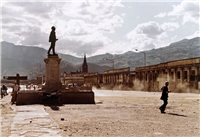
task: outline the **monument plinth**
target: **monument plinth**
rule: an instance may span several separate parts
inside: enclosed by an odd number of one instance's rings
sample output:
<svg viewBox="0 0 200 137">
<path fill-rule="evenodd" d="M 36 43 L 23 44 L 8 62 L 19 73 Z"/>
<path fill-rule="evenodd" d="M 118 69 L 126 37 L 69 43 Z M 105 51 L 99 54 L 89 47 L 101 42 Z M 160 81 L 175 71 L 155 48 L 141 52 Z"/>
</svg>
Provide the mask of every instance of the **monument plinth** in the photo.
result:
<svg viewBox="0 0 200 137">
<path fill-rule="evenodd" d="M 44 85 L 42 89 L 48 91 L 53 91 L 57 90 L 62 89 L 62 84 L 60 80 L 60 63 L 62 59 L 57 56 L 59 55 L 48 55 L 48 57 L 44 59 L 45 64 L 46 68 L 45 75 L 45 87 Z"/>
</svg>

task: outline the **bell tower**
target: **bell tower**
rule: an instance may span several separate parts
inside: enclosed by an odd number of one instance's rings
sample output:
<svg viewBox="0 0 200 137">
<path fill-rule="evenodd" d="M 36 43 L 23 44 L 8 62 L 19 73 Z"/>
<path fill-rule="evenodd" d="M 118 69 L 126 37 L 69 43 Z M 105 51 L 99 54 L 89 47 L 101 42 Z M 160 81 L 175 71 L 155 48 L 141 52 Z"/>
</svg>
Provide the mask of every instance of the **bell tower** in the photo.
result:
<svg viewBox="0 0 200 137">
<path fill-rule="evenodd" d="M 86 59 L 86 54 L 84 54 L 84 61 L 82 67 L 82 72 L 84 73 L 88 73 L 88 67 Z"/>
</svg>

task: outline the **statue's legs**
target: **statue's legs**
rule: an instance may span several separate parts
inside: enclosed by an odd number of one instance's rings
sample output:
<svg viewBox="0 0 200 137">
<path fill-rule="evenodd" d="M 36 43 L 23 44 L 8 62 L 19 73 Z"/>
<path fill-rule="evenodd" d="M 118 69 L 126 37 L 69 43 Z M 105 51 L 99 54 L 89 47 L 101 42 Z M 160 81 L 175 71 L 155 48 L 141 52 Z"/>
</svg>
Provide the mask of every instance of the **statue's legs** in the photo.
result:
<svg viewBox="0 0 200 137">
<path fill-rule="evenodd" d="M 55 42 L 51 42 L 51 45 L 47 53 L 48 53 L 49 56 L 50 53 L 51 48 L 53 50 L 53 54 L 55 54 Z"/>
<path fill-rule="evenodd" d="M 51 45 L 47 53 L 48 53 L 49 56 L 50 52 L 50 51 L 52 47 L 52 43 Z"/>
<path fill-rule="evenodd" d="M 57 54 L 55 52 L 55 42 L 52 42 L 52 45 L 53 55 Z"/>
</svg>

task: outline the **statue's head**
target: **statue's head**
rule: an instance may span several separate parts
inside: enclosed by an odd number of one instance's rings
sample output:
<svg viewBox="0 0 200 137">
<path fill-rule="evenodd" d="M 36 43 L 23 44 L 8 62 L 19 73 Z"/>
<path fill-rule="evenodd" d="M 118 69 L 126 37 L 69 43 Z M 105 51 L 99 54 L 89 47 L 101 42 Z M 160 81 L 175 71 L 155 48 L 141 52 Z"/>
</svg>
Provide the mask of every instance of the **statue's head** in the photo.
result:
<svg viewBox="0 0 200 137">
<path fill-rule="evenodd" d="M 56 29 L 53 25 L 51 29 L 54 30 Z"/>
</svg>

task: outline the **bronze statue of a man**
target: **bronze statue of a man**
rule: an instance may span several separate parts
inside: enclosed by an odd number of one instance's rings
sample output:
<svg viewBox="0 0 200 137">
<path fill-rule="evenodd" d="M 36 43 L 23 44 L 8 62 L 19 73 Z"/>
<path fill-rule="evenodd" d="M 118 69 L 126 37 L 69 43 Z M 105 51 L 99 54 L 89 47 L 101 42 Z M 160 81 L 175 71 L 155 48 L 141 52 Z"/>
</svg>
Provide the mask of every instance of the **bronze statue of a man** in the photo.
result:
<svg viewBox="0 0 200 137">
<path fill-rule="evenodd" d="M 51 29 L 52 29 L 52 30 L 49 37 L 49 42 L 51 42 L 51 45 L 48 51 L 48 55 L 50 55 L 50 51 L 52 48 L 53 54 L 53 55 L 57 55 L 55 52 L 55 44 L 58 39 L 56 39 L 55 30 L 56 29 L 53 25 Z"/>
</svg>

